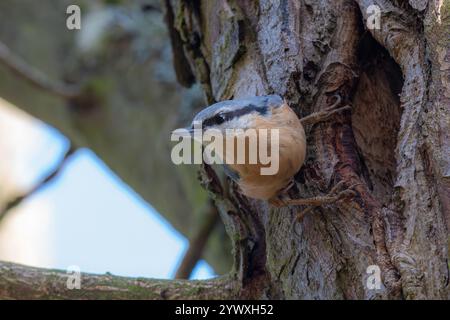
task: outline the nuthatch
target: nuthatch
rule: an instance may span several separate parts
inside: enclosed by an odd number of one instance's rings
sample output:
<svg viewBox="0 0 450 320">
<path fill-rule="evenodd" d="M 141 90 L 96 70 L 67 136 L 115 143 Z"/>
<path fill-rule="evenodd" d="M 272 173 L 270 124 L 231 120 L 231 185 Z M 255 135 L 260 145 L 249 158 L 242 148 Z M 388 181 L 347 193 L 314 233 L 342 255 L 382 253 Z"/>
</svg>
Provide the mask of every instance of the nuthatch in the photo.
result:
<svg viewBox="0 0 450 320">
<path fill-rule="evenodd" d="M 338 183 L 327 196 L 305 199 L 293 199 L 283 200 L 281 196 L 293 185 L 294 181 L 293 177 L 300 169 L 304 162 L 306 153 L 306 139 L 303 124 L 308 125 L 326 120 L 335 113 L 350 108 L 349 106 L 337 108 L 341 100 L 337 95 L 338 100 L 332 106 L 321 112 L 315 113 L 300 120 L 295 113 L 279 95 L 269 95 L 244 99 L 223 101 L 212 105 L 199 112 L 193 120 L 191 130 L 200 123 L 203 131 L 210 129 L 218 130 L 225 133 L 226 129 L 254 129 L 258 130 L 265 129 L 269 130 L 278 129 L 279 135 L 279 171 L 272 175 L 262 175 L 260 169 L 266 165 L 262 163 L 224 163 L 225 173 L 238 184 L 242 194 L 251 198 L 266 200 L 274 206 L 292 205 L 299 205 L 318 206 L 325 203 L 332 203 L 350 194 L 345 191 L 338 193 L 343 183 Z M 235 155 L 226 154 L 227 150 L 224 149 L 223 158 L 235 159 Z M 248 143 L 245 148 L 249 152 Z"/>
</svg>

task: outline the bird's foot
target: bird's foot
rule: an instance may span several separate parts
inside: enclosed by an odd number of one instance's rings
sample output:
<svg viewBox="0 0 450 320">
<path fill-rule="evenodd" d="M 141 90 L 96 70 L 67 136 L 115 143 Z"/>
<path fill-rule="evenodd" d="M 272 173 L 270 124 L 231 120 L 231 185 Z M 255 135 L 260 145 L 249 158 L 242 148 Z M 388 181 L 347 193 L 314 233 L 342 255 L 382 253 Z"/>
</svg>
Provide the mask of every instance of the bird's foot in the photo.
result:
<svg viewBox="0 0 450 320">
<path fill-rule="evenodd" d="M 269 204 L 277 208 L 285 207 L 289 205 L 288 201 L 290 200 L 287 194 L 282 192 L 268 200 Z"/>
<path fill-rule="evenodd" d="M 316 207 L 328 204 L 332 204 L 344 199 L 353 198 L 357 193 L 353 190 L 356 185 L 352 185 L 350 188 L 345 188 L 345 181 L 341 181 L 335 185 L 327 195 L 309 198 L 301 199 L 291 199 L 284 203 L 288 205 L 302 205 L 307 206 L 307 208 L 297 213 L 295 220 L 295 222 L 301 222 L 306 214 L 313 210 Z"/>
<path fill-rule="evenodd" d="M 278 208 L 288 206 L 289 196 L 288 197 L 288 192 L 295 184 L 295 182 L 293 178 L 284 188 L 279 191 L 277 195 L 268 200 L 269 204 L 273 206 Z"/>
<path fill-rule="evenodd" d="M 312 125 L 329 120 L 332 116 L 338 113 L 342 112 L 346 110 L 351 110 L 351 106 L 347 105 L 337 108 L 336 107 L 341 104 L 342 100 L 342 99 L 339 95 L 335 95 L 336 99 L 335 103 L 329 107 L 321 111 L 313 113 L 301 119 L 300 120 L 303 125 Z"/>
</svg>

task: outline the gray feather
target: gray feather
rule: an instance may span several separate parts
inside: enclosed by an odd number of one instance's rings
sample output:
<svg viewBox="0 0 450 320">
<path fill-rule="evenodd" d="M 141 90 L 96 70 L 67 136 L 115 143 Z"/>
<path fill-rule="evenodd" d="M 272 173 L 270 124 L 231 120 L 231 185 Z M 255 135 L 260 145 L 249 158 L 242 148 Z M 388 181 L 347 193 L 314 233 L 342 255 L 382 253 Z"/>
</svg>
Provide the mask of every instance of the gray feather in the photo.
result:
<svg viewBox="0 0 450 320">
<path fill-rule="evenodd" d="M 226 175 L 230 177 L 233 181 L 238 182 L 240 178 L 239 173 L 229 167 L 228 165 L 224 164 L 223 163 L 223 168 Z"/>
<path fill-rule="evenodd" d="M 212 105 L 204 109 L 197 114 L 192 122 L 202 122 L 218 113 L 220 111 L 236 111 L 245 108 L 249 106 L 253 106 L 257 109 L 266 110 L 270 107 L 278 107 L 283 104 L 283 100 L 280 96 L 276 95 L 269 95 L 265 96 L 258 96 L 250 98 L 245 99 L 229 100 L 219 102 Z"/>
</svg>

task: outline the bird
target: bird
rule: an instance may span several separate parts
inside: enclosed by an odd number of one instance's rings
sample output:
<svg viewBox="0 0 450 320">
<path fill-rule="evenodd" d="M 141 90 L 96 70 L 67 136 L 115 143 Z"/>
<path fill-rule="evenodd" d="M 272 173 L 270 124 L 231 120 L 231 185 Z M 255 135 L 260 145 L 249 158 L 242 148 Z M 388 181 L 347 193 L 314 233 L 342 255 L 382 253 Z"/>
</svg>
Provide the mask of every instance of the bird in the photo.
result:
<svg viewBox="0 0 450 320">
<path fill-rule="evenodd" d="M 311 208 L 326 203 L 332 203 L 344 197 L 353 195 L 351 190 L 343 190 L 344 181 L 337 183 L 326 196 L 302 199 L 286 199 L 287 191 L 295 184 L 294 177 L 300 170 L 305 161 L 307 149 L 307 143 L 304 126 L 327 120 L 335 113 L 350 109 L 350 106 L 336 108 L 341 102 L 340 96 L 336 95 L 336 102 L 330 107 L 301 119 L 297 115 L 283 98 L 278 95 L 265 95 L 241 99 L 225 100 L 211 105 L 200 111 L 193 119 L 191 124 L 188 128 L 189 132 L 200 127 L 202 131 L 213 130 L 223 133 L 224 144 L 233 143 L 247 130 L 252 129 L 259 133 L 262 129 L 269 130 L 278 129 L 278 171 L 271 175 L 261 174 L 261 169 L 269 165 L 258 160 L 256 163 L 249 163 L 249 152 L 260 149 L 250 149 L 250 139 L 245 140 L 245 151 L 246 155 L 244 163 L 237 163 L 235 147 L 228 150 L 224 148 L 221 155 L 225 174 L 237 184 L 241 193 L 249 198 L 268 201 L 272 205 L 276 207 L 291 205 L 305 205 Z M 310 208 L 298 215 L 300 219 Z M 233 132 L 237 130 L 234 134 L 230 135 L 226 132 Z"/>
</svg>

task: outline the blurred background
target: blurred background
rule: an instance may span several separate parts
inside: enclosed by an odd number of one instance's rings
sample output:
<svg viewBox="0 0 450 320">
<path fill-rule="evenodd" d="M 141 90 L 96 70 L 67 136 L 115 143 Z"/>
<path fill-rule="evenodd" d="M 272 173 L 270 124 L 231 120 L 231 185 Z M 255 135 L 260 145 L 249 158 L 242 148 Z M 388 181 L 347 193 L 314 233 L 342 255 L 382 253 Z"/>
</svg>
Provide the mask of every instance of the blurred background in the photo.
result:
<svg viewBox="0 0 450 320">
<path fill-rule="evenodd" d="M 164 20 L 164 9 L 159 1 L 128 1 L 2 0 L 0 4 L 0 260 L 41 267 L 63 269 L 76 265 L 84 272 L 105 273 L 127 276 L 204 279 L 227 272 L 231 268 L 229 240 L 214 208 L 198 181 L 196 167 L 177 167 L 170 160 L 170 131 L 186 124 L 189 118 L 205 104 L 202 92 L 184 57 L 172 53 L 170 41 Z M 69 30 L 66 26 L 68 5 L 79 5 L 81 14 L 81 30 Z M 176 68 L 183 69 L 177 80 L 173 69 L 174 61 Z"/>
<path fill-rule="evenodd" d="M 8 214 L 0 225 L 0 260 L 15 262 L 40 267 L 65 269 L 69 266 L 77 265 L 85 272 L 103 273 L 108 272 L 119 275 L 164 278 L 172 278 L 181 259 L 189 244 L 187 239 L 170 225 L 153 207 L 144 201 L 115 175 L 90 149 L 80 149 L 68 162 L 61 173 L 39 191 L 28 197 Z M 14 196 L 18 191 L 30 189 L 54 168 L 68 146 L 65 137 L 52 128 L 21 112 L 4 100 L 0 100 L 0 152 L 2 156 L 0 175 L 3 197 Z M 202 259 L 193 271 L 191 278 L 200 279 L 212 277 L 215 271 Z"/>
</svg>

